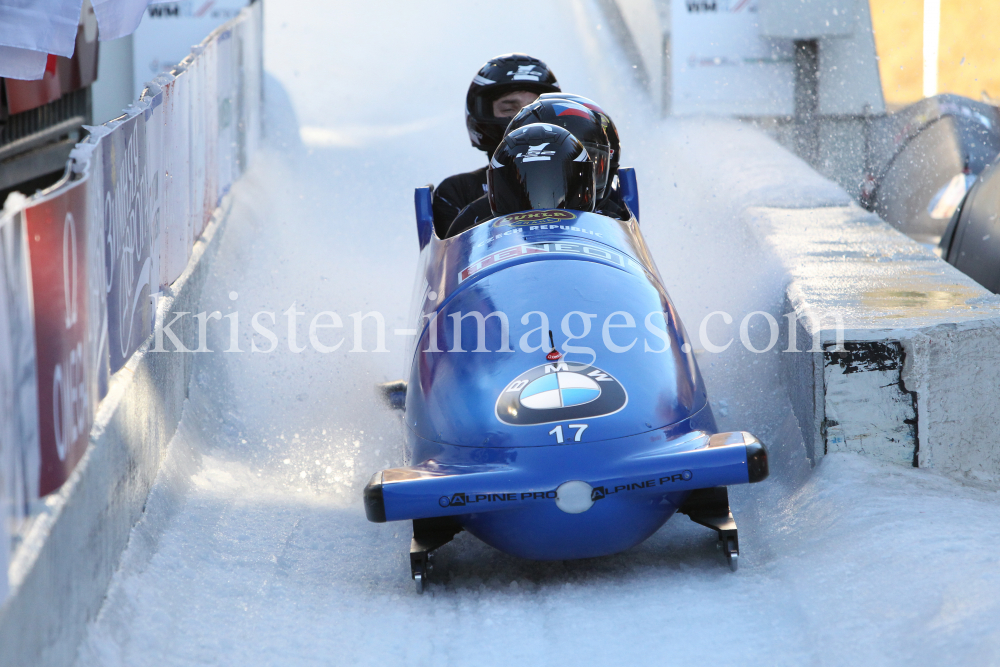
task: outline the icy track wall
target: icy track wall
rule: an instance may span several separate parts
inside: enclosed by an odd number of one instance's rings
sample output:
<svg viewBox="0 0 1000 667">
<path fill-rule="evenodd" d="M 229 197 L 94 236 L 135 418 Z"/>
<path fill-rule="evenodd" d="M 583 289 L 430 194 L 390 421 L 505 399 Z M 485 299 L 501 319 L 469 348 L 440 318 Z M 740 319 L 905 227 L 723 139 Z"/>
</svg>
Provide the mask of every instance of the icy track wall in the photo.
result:
<svg viewBox="0 0 1000 667">
<path fill-rule="evenodd" d="M 827 453 L 847 450 L 904 465 L 933 468 L 950 475 L 995 485 L 1000 482 L 1000 363 L 1000 299 L 907 237 L 853 203 L 849 195 L 774 142 L 746 125 L 725 135 L 705 136 L 704 182 L 714 182 L 713 195 L 734 203 L 732 209 L 784 272 L 786 283 L 784 311 L 772 313 L 786 389 L 813 464 Z M 689 6 L 660 0 L 601 0 L 626 52 L 638 67 L 655 102 L 668 82 L 664 46 L 670 43 L 670 16 Z M 839 85 L 821 69 L 818 95 L 821 109 L 856 115 L 880 100 L 877 75 L 863 76 L 875 67 L 867 4 L 861 4 L 851 37 L 829 36 L 828 52 L 835 58 L 847 56 L 863 85 Z M 773 0 L 760 0 L 762 10 L 782 4 Z M 816 4 L 824 12 L 836 5 Z M 721 106 L 716 114 L 731 113 Z"/>
<path fill-rule="evenodd" d="M 0 218 L 0 432 L 0 566 L 8 575 L 0 578 L 0 665 L 69 665 L 87 620 L 96 615 L 133 523 L 138 519 L 167 445 L 178 424 L 190 374 L 191 355 L 161 352 L 163 316 L 170 311 L 194 311 L 225 212 L 228 188 L 240 176 L 259 143 L 262 85 L 262 10 L 259 1 L 207 37 L 173 72 L 157 77 L 122 116 L 97 128 L 72 152 L 64 179 L 29 199 L 12 194 Z M 187 326 L 177 323 L 173 335 L 185 335 Z"/>
</svg>

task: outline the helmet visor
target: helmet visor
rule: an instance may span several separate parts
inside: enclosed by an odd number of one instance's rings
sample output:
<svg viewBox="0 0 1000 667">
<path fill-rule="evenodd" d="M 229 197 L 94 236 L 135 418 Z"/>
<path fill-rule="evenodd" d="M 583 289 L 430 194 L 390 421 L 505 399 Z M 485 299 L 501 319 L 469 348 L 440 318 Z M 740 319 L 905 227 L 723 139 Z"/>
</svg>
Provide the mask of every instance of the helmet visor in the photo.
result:
<svg viewBox="0 0 1000 667">
<path fill-rule="evenodd" d="M 546 161 L 520 164 L 517 168 L 511 165 L 489 170 L 487 174 L 490 205 L 495 215 L 503 215 L 520 211 L 557 208 L 592 211 L 595 203 L 594 165 L 591 161 L 579 162 L 568 161 L 557 167 Z"/>
<path fill-rule="evenodd" d="M 596 144 L 591 142 L 583 142 L 594 165 L 595 179 L 595 186 L 597 191 L 598 197 L 602 196 L 607 186 L 608 180 L 610 160 L 610 150 L 608 146 Z"/>
</svg>

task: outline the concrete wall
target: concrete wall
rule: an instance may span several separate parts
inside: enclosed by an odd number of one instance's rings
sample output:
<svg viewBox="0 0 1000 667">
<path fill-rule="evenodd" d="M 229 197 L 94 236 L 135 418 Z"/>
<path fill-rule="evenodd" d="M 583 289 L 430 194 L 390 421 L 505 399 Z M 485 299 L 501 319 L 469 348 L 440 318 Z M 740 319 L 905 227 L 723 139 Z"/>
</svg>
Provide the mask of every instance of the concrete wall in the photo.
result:
<svg viewBox="0 0 1000 667">
<path fill-rule="evenodd" d="M 817 457 L 828 451 L 856 451 L 894 462 L 928 467 L 965 478 L 993 483 L 1000 481 L 1000 445 L 995 438 L 1000 426 L 1000 363 L 1000 299 L 870 213 L 853 205 L 813 209 L 746 208 L 745 220 L 780 260 L 788 276 L 788 303 L 800 317 L 800 349 L 817 346 L 823 349 L 820 363 L 789 359 L 787 376 L 808 388 L 805 378 L 812 374 L 813 406 L 799 400 L 795 410 L 803 429 L 813 433 Z M 838 326 L 834 315 L 840 315 L 842 339 L 850 343 L 843 350 L 837 347 Z"/>
<path fill-rule="evenodd" d="M 101 403 L 86 454 L 66 484 L 58 492 L 45 497 L 45 510 L 32 521 L 8 571 L 12 591 L 0 609 L 0 667 L 39 667 L 71 664 L 87 622 L 95 617 L 103 602 L 107 586 L 126 545 L 131 528 L 142 513 L 150 487 L 180 419 L 191 373 L 192 355 L 180 353 L 151 353 L 155 333 L 113 378 L 106 398 Z M 162 327 L 164 314 L 173 311 L 198 312 L 201 290 L 218 247 L 230 203 L 226 199 L 195 246 L 188 268 L 159 301 L 157 328 Z M 182 318 L 172 329 L 183 341 L 195 338 L 193 318 Z"/>
</svg>

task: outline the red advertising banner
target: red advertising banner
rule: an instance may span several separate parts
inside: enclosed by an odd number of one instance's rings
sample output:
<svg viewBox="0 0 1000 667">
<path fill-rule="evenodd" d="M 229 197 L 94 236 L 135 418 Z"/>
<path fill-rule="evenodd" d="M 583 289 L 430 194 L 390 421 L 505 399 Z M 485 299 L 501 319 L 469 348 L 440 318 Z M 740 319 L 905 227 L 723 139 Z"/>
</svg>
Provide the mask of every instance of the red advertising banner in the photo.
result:
<svg viewBox="0 0 1000 667">
<path fill-rule="evenodd" d="M 87 248 L 87 208 L 85 183 L 81 181 L 52 198 L 33 205 L 25 210 L 32 274 L 37 365 L 40 452 L 41 456 L 40 496 L 58 489 L 84 454 L 87 446 L 94 413 L 90 389 L 92 373 L 86 352 L 89 304 Z"/>
</svg>

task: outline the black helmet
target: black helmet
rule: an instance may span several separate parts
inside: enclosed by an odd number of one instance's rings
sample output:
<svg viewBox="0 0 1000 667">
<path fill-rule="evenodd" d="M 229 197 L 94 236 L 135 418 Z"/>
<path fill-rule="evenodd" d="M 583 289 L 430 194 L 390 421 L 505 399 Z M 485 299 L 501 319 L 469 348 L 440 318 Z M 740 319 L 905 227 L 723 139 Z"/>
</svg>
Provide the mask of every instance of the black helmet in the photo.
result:
<svg viewBox="0 0 1000 667">
<path fill-rule="evenodd" d="M 608 181 L 610 152 L 609 141 L 599 116 L 579 103 L 547 94 L 546 99 L 540 99 L 525 107 L 512 119 L 507 129 L 508 133 L 518 128 L 535 123 L 547 123 L 562 127 L 570 132 L 586 147 L 591 158 L 595 165 L 595 179 L 598 199 L 602 198 Z"/>
<path fill-rule="evenodd" d="M 616 174 L 620 160 L 620 140 L 615 124 L 609 115 L 597 104 L 591 100 L 582 96 L 573 94 L 559 92 L 561 93 L 548 93 L 540 95 L 539 100 L 550 99 L 565 99 L 580 103 L 595 113 L 600 117 L 609 141 L 611 152 L 609 179 Z"/>
<path fill-rule="evenodd" d="M 487 172 L 488 198 L 494 215 L 503 215 L 527 210 L 559 208 L 593 212 L 596 203 L 594 165 L 584 145 L 566 129 L 550 124 L 536 123 L 514 130 L 505 137 L 491 159 Z"/>
<path fill-rule="evenodd" d="M 491 103 L 506 93 L 519 89 L 537 93 L 556 92 L 560 89 L 555 77 L 544 62 L 524 54 L 515 53 L 495 57 L 482 66 L 470 85 L 466 102 L 466 123 L 472 145 L 490 154 L 494 152 L 504 135 L 509 119 L 494 117 Z"/>
</svg>

